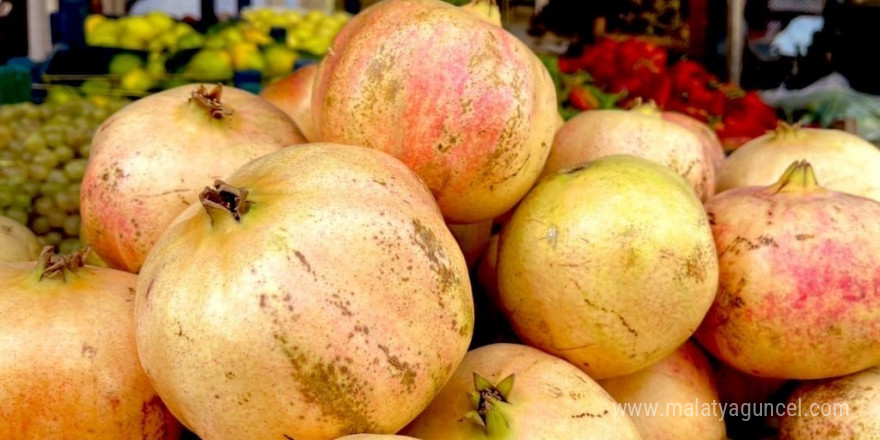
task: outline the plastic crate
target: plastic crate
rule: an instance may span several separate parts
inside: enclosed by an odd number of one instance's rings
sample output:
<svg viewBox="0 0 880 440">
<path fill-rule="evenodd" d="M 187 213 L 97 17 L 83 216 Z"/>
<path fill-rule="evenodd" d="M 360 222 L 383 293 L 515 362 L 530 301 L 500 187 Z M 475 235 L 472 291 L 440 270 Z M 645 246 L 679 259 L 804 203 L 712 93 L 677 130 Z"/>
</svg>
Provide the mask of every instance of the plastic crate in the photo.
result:
<svg viewBox="0 0 880 440">
<path fill-rule="evenodd" d="M 5 104 L 11 104 L 30 101 L 31 97 L 32 78 L 30 70 L 17 66 L 10 66 L 0 66 L 0 105 Z"/>
</svg>

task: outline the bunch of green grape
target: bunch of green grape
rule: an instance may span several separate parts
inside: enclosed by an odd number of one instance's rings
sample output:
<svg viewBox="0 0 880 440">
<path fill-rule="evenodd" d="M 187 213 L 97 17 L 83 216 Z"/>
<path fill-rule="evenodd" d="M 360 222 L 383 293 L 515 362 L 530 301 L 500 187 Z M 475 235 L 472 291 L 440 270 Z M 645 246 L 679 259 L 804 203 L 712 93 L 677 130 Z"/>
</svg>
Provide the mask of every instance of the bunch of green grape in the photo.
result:
<svg viewBox="0 0 880 440">
<path fill-rule="evenodd" d="M 39 105 L 27 103 L 0 106 L 0 214 L 15 220 L 29 227 L 44 245 L 54 245 L 62 252 L 70 252 L 80 248 L 79 234 L 80 230 L 79 201 L 80 183 L 87 165 L 93 133 L 105 119 L 129 102 L 122 99 L 102 97 L 89 97 Z"/>
</svg>

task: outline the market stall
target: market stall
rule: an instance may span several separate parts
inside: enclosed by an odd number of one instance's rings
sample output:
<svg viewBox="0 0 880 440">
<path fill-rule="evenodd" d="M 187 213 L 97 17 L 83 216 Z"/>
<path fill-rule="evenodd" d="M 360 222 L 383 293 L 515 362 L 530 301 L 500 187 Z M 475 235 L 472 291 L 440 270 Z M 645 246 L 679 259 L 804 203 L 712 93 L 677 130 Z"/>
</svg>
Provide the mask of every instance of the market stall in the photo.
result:
<svg viewBox="0 0 880 440">
<path fill-rule="evenodd" d="M 864 25 L 844 12 L 875 13 L 875 2 L 713 2 L 702 0 L 612 1 L 439 0 L 210 2 L 0 0 L 0 375 L 0 439 L 421 439 L 633 439 L 790 440 L 879 437 L 880 363 L 880 101 L 877 84 L 854 66 L 850 47 Z"/>
</svg>

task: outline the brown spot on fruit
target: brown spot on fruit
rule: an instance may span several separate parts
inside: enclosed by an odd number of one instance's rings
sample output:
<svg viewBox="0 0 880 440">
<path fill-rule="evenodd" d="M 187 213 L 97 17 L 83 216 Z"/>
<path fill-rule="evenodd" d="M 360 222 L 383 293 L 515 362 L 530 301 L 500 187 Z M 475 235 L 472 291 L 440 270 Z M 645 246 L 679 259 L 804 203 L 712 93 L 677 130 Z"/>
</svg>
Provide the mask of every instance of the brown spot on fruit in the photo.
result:
<svg viewBox="0 0 880 440">
<path fill-rule="evenodd" d="M 415 382 L 416 372 L 412 365 L 407 362 L 401 361 L 398 356 L 390 354 L 390 351 L 388 347 L 383 345 L 378 345 L 378 348 L 386 355 L 386 361 L 394 370 L 393 375 L 399 378 L 401 382 L 408 391 L 412 392 L 415 386 Z"/>
</svg>

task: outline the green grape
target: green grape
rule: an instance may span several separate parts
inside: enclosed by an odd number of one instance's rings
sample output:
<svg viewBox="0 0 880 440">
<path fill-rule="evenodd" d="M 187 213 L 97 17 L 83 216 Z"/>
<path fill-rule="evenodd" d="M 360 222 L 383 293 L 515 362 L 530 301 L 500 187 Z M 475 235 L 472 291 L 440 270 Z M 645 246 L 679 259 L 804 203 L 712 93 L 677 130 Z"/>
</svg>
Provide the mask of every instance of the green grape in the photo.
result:
<svg viewBox="0 0 880 440">
<path fill-rule="evenodd" d="M 59 130 L 50 130 L 48 131 L 44 131 L 44 135 L 47 145 L 53 148 L 57 148 L 65 144 L 64 134 Z"/>
<path fill-rule="evenodd" d="M 15 164 L 8 166 L 3 169 L 5 177 L 5 183 L 11 186 L 16 187 L 20 186 L 26 182 L 29 176 L 28 167 L 18 164 Z"/>
<path fill-rule="evenodd" d="M 69 179 L 63 170 L 56 169 L 52 169 L 49 174 L 47 178 L 47 182 L 62 183 L 68 183 Z"/>
<path fill-rule="evenodd" d="M 64 171 L 69 178 L 74 181 L 80 181 L 84 174 L 87 164 L 87 159 L 83 159 L 79 158 L 81 159 L 76 159 L 69 162 L 64 165 Z"/>
<path fill-rule="evenodd" d="M 38 235 L 43 235 L 50 231 L 50 227 L 48 223 L 48 219 L 44 216 L 39 216 L 34 219 L 31 223 L 30 227 L 33 232 Z"/>
<path fill-rule="evenodd" d="M 40 185 L 40 189 L 39 192 L 45 195 L 54 197 L 55 196 L 64 190 L 65 186 L 63 183 L 55 182 L 46 182 Z"/>
<path fill-rule="evenodd" d="M 34 163 L 29 166 L 30 177 L 37 181 L 45 181 L 51 173 L 52 168 L 47 166 Z"/>
<path fill-rule="evenodd" d="M 79 157 L 86 158 L 90 157 L 91 144 L 90 142 L 84 144 L 79 147 L 77 152 L 78 152 Z"/>
<path fill-rule="evenodd" d="M 81 250 L 81 244 L 79 239 L 73 238 L 65 238 L 60 242 L 59 247 L 59 253 L 68 254 Z"/>
<path fill-rule="evenodd" d="M 37 131 L 34 131 L 25 138 L 24 143 L 24 147 L 29 151 L 36 153 L 44 150 L 47 148 L 47 144 L 41 133 Z"/>
<path fill-rule="evenodd" d="M 46 215 L 47 220 L 49 225 L 54 228 L 62 228 L 67 217 L 66 213 L 60 210 L 53 210 Z"/>
<path fill-rule="evenodd" d="M 55 231 L 54 230 L 49 232 L 42 236 L 45 241 L 44 245 L 50 245 L 57 246 L 64 238 L 61 232 Z"/>
<path fill-rule="evenodd" d="M 55 202 L 54 198 L 47 196 L 39 196 L 33 203 L 33 207 L 36 213 L 43 216 L 47 216 L 53 211 L 59 209 Z"/>
<path fill-rule="evenodd" d="M 11 192 L 4 191 L 0 191 L 0 209 L 4 209 L 12 204 L 13 197 L 11 193 Z"/>
<path fill-rule="evenodd" d="M 49 150 L 45 150 L 35 154 L 32 163 L 38 165 L 43 166 L 51 170 L 57 167 L 60 162 L 56 154 Z"/>
<path fill-rule="evenodd" d="M 75 237 L 79 235 L 80 225 L 81 220 L 79 215 L 75 214 L 66 218 L 62 226 L 65 234 L 71 237 Z"/>
<path fill-rule="evenodd" d="M 41 182 L 30 180 L 22 185 L 20 189 L 22 193 L 26 194 L 31 197 L 35 196 L 40 192 L 41 188 Z"/>
<path fill-rule="evenodd" d="M 24 141 L 19 139 L 15 138 L 8 143 L 7 148 L 11 151 L 16 153 L 20 155 L 27 153 Z"/>
<path fill-rule="evenodd" d="M 59 147 L 55 149 L 55 155 L 60 163 L 66 163 L 72 160 L 75 154 L 72 148 L 66 145 Z"/>
<path fill-rule="evenodd" d="M 37 105 L 32 103 L 27 102 L 21 104 L 22 106 L 21 111 L 22 109 L 22 119 L 39 119 L 41 114 L 40 110 Z"/>
<path fill-rule="evenodd" d="M 55 197 L 55 204 L 62 210 L 66 212 L 77 212 L 79 207 L 79 203 L 78 194 L 76 195 L 72 194 L 68 192 L 59 192 Z"/>
<path fill-rule="evenodd" d="M 14 207 L 7 208 L 5 212 L 5 216 L 18 222 L 23 225 L 27 225 L 28 215 L 27 211 L 22 208 L 13 206 Z"/>
<path fill-rule="evenodd" d="M 18 193 L 13 193 L 12 198 L 12 202 L 10 206 L 14 208 L 20 208 L 26 212 L 29 212 L 31 208 L 31 203 L 32 199 L 30 195 L 26 194 Z"/>
</svg>

